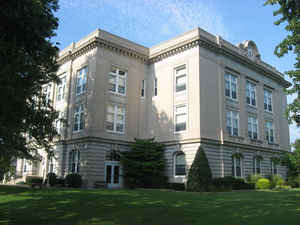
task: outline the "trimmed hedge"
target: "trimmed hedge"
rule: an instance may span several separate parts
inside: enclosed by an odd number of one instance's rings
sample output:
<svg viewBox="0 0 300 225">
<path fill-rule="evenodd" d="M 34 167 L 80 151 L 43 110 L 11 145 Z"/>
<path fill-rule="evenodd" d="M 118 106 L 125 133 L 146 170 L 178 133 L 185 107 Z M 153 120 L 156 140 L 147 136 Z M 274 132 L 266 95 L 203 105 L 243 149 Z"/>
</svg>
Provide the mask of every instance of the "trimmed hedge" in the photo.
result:
<svg viewBox="0 0 300 225">
<path fill-rule="evenodd" d="M 25 183 L 29 185 L 35 184 L 39 184 L 42 185 L 43 183 L 43 177 L 33 176 L 28 176 L 26 177 L 26 181 Z"/>
<path fill-rule="evenodd" d="M 66 183 L 68 187 L 78 188 L 81 187 L 82 183 L 82 180 L 81 175 L 75 173 L 73 174 L 69 174 L 67 175 L 65 181 L 66 179 Z"/>
<path fill-rule="evenodd" d="M 263 178 L 259 179 L 256 183 L 255 187 L 257 188 L 255 189 L 270 189 L 271 185 L 270 181 L 268 181 L 270 180 L 266 178 Z"/>
<path fill-rule="evenodd" d="M 48 173 L 47 176 L 47 183 L 51 186 L 55 186 L 57 182 L 56 175 L 55 173 Z"/>
<path fill-rule="evenodd" d="M 287 184 L 294 188 L 299 188 L 300 186 L 300 174 L 297 176 L 289 176 L 287 182 Z"/>
<path fill-rule="evenodd" d="M 246 183 L 244 179 L 240 178 L 236 178 L 231 176 L 229 176 L 222 178 L 223 177 L 215 178 L 213 180 L 213 191 L 221 191 L 240 190 L 250 190 L 255 188 L 255 185 L 251 183 Z"/>
<path fill-rule="evenodd" d="M 166 188 L 169 189 L 181 191 L 184 191 L 185 189 L 185 184 L 183 183 L 167 183 Z"/>
</svg>

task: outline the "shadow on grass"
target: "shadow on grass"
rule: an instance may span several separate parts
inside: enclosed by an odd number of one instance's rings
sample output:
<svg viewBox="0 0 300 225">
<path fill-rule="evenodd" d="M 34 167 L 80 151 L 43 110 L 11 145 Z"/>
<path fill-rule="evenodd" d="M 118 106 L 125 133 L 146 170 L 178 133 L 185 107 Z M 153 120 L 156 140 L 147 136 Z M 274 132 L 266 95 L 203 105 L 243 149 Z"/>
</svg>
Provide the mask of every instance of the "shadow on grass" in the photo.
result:
<svg viewBox="0 0 300 225">
<path fill-rule="evenodd" d="M 0 187 L 0 224 L 6 225 L 15 224 L 28 224 L 33 225 L 37 224 L 41 225 L 46 224 L 73 224 L 127 225 L 144 224 L 172 225 L 193 224 L 225 224 L 232 225 L 241 224 L 245 225 L 249 224 L 253 225 L 260 224 L 281 224 L 298 225 L 300 220 L 300 192 L 253 192 L 231 193 L 193 193 L 152 190 L 81 190 L 73 189 L 69 190 L 47 189 L 39 191 L 35 190 L 8 188 Z"/>
</svg>

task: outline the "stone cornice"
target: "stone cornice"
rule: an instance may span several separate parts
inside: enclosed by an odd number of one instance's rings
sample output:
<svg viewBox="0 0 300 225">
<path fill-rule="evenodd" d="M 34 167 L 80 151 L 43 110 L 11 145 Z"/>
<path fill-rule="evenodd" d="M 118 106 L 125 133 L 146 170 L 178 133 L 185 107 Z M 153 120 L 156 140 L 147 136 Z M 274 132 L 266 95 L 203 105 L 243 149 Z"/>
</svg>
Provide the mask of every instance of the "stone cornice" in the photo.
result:
<svg viewBox="0 0 300 225">
<path fill-rule="evenodd" d="M 117 53 L 118 54 L 127 56 L 141 61 L 145 63 L 147 63 L 148 59 L 148 56 L 142 54 L 130 49 L 111 42 L 107 40 L 98 37 L 94 37 L 89 40 L 80 46 L 72 50 L 70 50 L 58 58 L 57 61 L 60 65 L 72 60 L 73 60 L 87 53 L 93 49 L 97 47 L 104 48 L 112 51 Z"/>
</svg>

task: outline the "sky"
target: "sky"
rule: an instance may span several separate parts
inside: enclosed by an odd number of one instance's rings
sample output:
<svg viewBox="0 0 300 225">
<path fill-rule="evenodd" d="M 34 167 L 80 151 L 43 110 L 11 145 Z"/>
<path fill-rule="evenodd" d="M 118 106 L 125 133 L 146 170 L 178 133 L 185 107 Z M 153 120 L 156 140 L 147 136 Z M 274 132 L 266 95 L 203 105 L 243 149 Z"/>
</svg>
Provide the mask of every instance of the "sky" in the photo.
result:
<svg viewBox="0 0 300 225">
<path fill-rule="evenodd" d="M 189 30 L 199 27 L 215 35 L 220 35 L 224 39 L 234 44 L 242 42 L 245 40 L 252 40 L 256 43 L 261 56 L 262 60 L 275 67 L 281 72 L 292 69 L 295 62 L 295 58 L 291 53 L 281 59 L 274 55 L 274 47 L 288 34 L 284 29 L 284 25 L 275 27 L 274 23 L 277 17 L 272 16 L 276 6 L 264 6 L 264 0 L 250 0 L 246 1 L 236 0 L 83 0 L 59 0 L 60 9 L 55 13 L 59 20 L 59 26 L 54 42 L 59 42 L 59 48 L 62 49 L 68 46 L 72 42 L 76 42 L 98 28 L 102 29 L 147 47 L 150 47 Z M 291 143 L 300 137 L 300 130 L 294 124 L 290 126 L 290 135 Z M 292 100 L 294 96 L 288 96 L 288 103 Z"/>
</svg>

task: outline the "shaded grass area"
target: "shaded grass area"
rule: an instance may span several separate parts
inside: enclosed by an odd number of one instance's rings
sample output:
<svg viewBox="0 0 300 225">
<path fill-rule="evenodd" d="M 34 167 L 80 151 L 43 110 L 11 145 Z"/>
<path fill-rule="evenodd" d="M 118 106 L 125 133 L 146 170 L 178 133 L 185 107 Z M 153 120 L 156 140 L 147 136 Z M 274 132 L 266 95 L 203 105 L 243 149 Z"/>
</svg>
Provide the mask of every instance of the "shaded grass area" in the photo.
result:
<svg viewBox="0 0 300 225">
<path fill-rule="evenodd" d="M 75 225 L 95 224 L 104 225 L 190 225 L 198 224 L 209 225 L 211 224 L 234 225 L 242 224 L 245 225 L 263 225 L 267 224 L 278 225 L 300 225 L 300 190 L 280 192 L 263 191 L 216 193 L 192 193 L 157 190 L 95 190 L 75 189 L 65 190 L 55 189 L 33 190 L 23 188 L 0 186 L 0 225 L 9 225 L 13 224 L 20 225 L 68 224 Z"/>
</svg>

